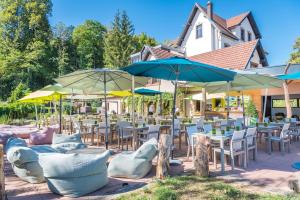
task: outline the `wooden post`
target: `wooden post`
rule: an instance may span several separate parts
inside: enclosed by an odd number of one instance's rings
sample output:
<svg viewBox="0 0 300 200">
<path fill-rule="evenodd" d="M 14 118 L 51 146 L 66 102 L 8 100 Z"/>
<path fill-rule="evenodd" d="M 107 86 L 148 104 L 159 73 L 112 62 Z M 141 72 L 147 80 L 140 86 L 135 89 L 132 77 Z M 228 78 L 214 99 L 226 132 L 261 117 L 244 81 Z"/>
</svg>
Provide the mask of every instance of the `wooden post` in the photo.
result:
<svg viewBox="0 0 300 200">
<path fill-rule="evenodd" d="M 292 116 L 292 109 L 290 103 L 290 98 L 288 88 L 288 82 L 286 81 L 283 82 L 283 87 L 285 99 L 286 110 L 287 114 L 286 116 L 287 118 L 291 118 Z M 288 63 L 285 69 L 285 74 L 287 74 L 288 70 L 290 67 L 290 63 Z"/>
<path fill-rule="evenodd" d="M 156 177 L 160 179 L 163 179 L 168 175 L 169 171 L 169 160 L 171 147 L 172 141 L 171 135 L 165 134 L 161 134 L 160 137 L 158 147 L 159 154 L 158 152 L 158 158 L 156 172 Z"/>
<path fill-rule="evenodd" d="M 209 176 L 209 165 L 208 146 L 208 142 L 205 136 L 203 135 L 198 135 L 196 138 L 196 154 L 194 162 L 195 171 L 196 175 L 202 176 L 206 177 Z"/>
<path fill-rule="evenodd" d="M 4 159 L 3 146 L 1 143 L 0 148 L 0 182 L 1 180 L 0 185 L 0 200 L 4 200 L 6 199 L 5 190 L 5 182 L 4 167 Z"/>
</svg>

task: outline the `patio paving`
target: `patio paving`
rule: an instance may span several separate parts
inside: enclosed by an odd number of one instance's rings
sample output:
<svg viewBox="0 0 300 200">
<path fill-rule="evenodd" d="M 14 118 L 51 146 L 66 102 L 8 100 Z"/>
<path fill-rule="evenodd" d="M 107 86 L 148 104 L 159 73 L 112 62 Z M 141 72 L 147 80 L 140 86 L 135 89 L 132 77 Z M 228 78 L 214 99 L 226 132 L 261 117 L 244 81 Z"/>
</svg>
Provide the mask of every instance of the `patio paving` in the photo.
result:
<svg viewBox="0 0 300 200">
<path fill-rule="evenodd" d="M 264 192 L 280 194 L 286 194 L 292 192 L 288 186 L 288 180 L 295 179 L 299 172 L 291 167 L 291 164 L 296 161 L 300 161 L 300 142 L 294 142 L 291 146 L 291 153 L 286 153 L 283 157 L 278 151 L 278 147 L 276 146 L 273 153 L 269 156 L 261 146 L 258 155 L 257 161 L 250 160 L 249 165 L 246 170 L 238 168 L 232 172 L 230 166 L 226 166 L 226 174 L 222 176 L 220 174 L 220 165 L 218 165 L 218 169 L 215 169 L 211 162 L 210 169 L 212 175 L 231 183 L 236 184 L 245 189 L 254 192 Z M 8 199 L 16 200 L 31 199 L 35 200 L 39 199 L 43 200 L 62 199 L 71 199 L 66 197 L 62 197 L 58 195 L 53 194 L 49 191 L 46 183 L 38 184 L 31 184 L 23 181 L 16 177 L 13 172 L 9 163 L 6 161 L 5 165 L 6 183 L 6 188 Z M 152 181 L 155 177 L 155 165 L 145 178 L 137 180 L 110 178 L 108 185 L 101 189 L 84 197 L 78 198 L 76 199 L 112 199 L 121 194 L 143 187 Z M 180 166 L 171 166 L 171 175 L 179 175 L 185 172 L 189 172 L 193 170 L 193 165 L 191 161 L 187 161 L 185 156 L 186 148 L 184 144 L 182 151 L 175 152 L 175 155 L 184 163 Z M 154 165 L 156 164 L 156 159 L 154 159 Z"/>
</svg>

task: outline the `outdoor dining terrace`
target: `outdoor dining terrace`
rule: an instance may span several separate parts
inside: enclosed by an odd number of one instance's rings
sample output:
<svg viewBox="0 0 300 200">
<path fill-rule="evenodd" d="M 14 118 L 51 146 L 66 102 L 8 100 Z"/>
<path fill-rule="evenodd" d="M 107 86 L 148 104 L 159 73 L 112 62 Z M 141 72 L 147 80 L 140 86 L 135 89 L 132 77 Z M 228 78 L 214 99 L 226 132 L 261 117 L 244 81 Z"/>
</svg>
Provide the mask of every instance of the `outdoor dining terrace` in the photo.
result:
<svg viewBox="0 0 300 200">
<path fill-rule="evenodd" d="M 232 119 L 228 120 L 216 118 L 212 119 L 198 118 L 187 119 L 179 117 L 175 120 L 176 134 L 174 145 L 174 158 L 180 160 L 181 164 L 171 164 L 169 173 L 172 177 L 194 173 L 195 169 L 194 161 L 196 156 L 197 135 L 204 135 L 209 141 L 208 153 L 209 157 L 209 172 L 211 176 L 232 184 L 236 187 L 246 188 L 246 190 L 265 193 L 283 194 L 292 193 L 288 182 L 297 178 L 298 171 L 291 166 L 297 161 L 299 145 L 298 136 L 299 123 L 292 118 L 281 122 L 259 123 L 245 126 L 242 119 Z M 169 135 L 171 128 L 171 117 L 150 116 L 146 118 L 138 117 L 134 127 L 128 118 L 120 115 L 115 119 L 109 118 L 109 148 L 113 152 L 109 162 L 123 152 L 129 152 L 137 149 L 152 138 L 159 139 L 163 135 Z M 83 116 L 79 119 L 77 115 L 72 117 L 64 116 L 62 129 L 63 135 L 73 136 L 80 130 L 83 143 L 87 145 L 86 148 L 71 150 L 67 153 L 89 154 L 95 156 L 105 152 L 105 142 L 103 130 L 103 117 Z M 144 187 L 156 179 L 158 157 L 154 156 L 152 160 L 152 166 L 144 177 L 135 178 L 115 177 L 109 177 L 109 183 L 101 189 L 80 198 L 87 199 L 114 199 L 127 192 L 136 190 Z M 50 192 L 46 183 L 32 184 L 20 179 L 14 172 L 9 162 L 5 159 L 5 172 L 6 192 L 9 199 L 55 199 L 61 197 Z M 289 143 L 283 143 L 285 148 L 277 142 L 282 138 L 284 126 L 289 126 L 284 137 Z M 30 132 L 28 136 L 21 135 L 31 146 L 37 146 L 31 143 L 36 142 Z M 227 148 L 236 148 L 237 145 L 241 149 L 237 150 L 233 149 L 232 153 L 239 152 L 235 155 L 228 154 Z M 243 132 L 237 143 L 233 143 L 237 134 Z M 53 126 L 49 120 L 43 123 L 49 127 Z M 7 130 L 12 127 L 4 126 L 0 129 Z M 250 130 L 254 131 L 253 136 L 248 134 Z M 250 149 L 249 142 L 255 147 Z M 214 152 L 221 153 L 214 156 Z M 32 131 L 33 126 L 27 130 Z M 126 162 L 121 164 L 125 166 Z"/>
</svg>

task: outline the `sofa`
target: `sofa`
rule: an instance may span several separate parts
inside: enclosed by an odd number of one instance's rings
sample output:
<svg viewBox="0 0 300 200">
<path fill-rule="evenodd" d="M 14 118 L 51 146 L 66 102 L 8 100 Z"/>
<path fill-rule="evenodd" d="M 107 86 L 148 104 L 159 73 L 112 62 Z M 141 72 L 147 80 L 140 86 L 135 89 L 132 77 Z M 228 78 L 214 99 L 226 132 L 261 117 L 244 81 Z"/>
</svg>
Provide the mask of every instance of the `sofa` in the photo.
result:
<svg viewBox="0 0 300 200">
<path fill-rule="evenodd" d="M 28 147 L 24 139 L 16 138 L 9 138 L 5 150 L 7 157 L 7 159 L 12 166 L 12 168 L 16 175 L 23 180 L 32 183 L 40 183 L 45 181 L 43 173 L 43 170 L 38 162 L 40 154 L 49 153 L 57 153 L 57 151 L 50 146 L 46 145 L 42 145 L 38 146 Z"/>
<path fill-rule="evenodd" d="M 39 162 L 42 167 L 49 189 L 54 193 L 62 195 L 69 197 L 79 197 L 97 190 L 104 186 L 108 183 L 107 170 L 106 163 L 110 155 L 109 150 L 104 153 L 99 155 L 87 154 L 59 154 L 44 155 L 40 156 Z"/>
<path fill-rule="evenodd" d="M 29 141 L 31 145 L 37 145 L 52 144 L 53 135 L 58 132 L 59 126 L 55 125 L 51 126 L 42 128 L 39 132 L 30 134 L 30 136 Z"/>
<path fill-rule="evenodd" d="M 158 150 L 158 143 L 156 139 L 152 138 L 143 144 L 139 149 L 134 152 L 124 152 L 117 155 L 110 161 L 108 168 L 108 175 L 111 177 L 118 177 L 123 178 L 138 179 L 143 177 L 147 175 L 151 169 L 152 167 L 152 161 L 157 154 Z"/>
</svg>

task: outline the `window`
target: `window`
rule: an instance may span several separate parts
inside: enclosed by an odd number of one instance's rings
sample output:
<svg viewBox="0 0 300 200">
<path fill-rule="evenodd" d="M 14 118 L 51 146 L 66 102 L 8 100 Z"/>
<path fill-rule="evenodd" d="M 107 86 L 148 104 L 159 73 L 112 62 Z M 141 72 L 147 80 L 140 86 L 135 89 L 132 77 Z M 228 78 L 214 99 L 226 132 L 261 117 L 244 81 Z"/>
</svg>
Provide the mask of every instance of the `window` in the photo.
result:
<svg viewBox="0 0 300 200">
<path fill-rule="evenodd" d="M 248 33 L 248 41 L 251 41 L 252 39 L 252 35 L 249 31 Z"/>
<path fill-rule="evenodd" d="M 202 30 L 202 24 L 200 24 L 196 26 L 196 39 L 201 38 L 203 37 Z"/>
<path fill-rule="evenodd" d="M 285 108 L 285 100 L 283 99 L 273 99 L 272 102 L 272 107 L 275 108 Z M 297 99 L 290 99 L 290 104 L 292 108 L 294 108 L 298 107 L 298 103 Z"/>
<path fill-rule="evenodd" d="M 241 29 L 241 40 L 244 41 L 245 41 L 245 31 L 242 27 Z"/>
<path fill-rule="evenodd" d="M 196 106 L 195 110 L 196 112 L 200 112 L 201 110 L 201 104 L 200 100 L 196 100 Z"/>
<path fill-rule="evenodd" d="M 230 47 L 230 44 L 226 43 L 224 43 L 224 48 L 229 47 Z"/>
</svg>

